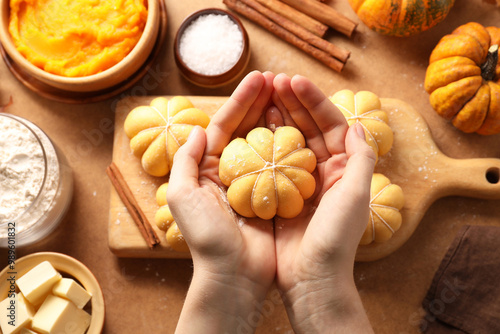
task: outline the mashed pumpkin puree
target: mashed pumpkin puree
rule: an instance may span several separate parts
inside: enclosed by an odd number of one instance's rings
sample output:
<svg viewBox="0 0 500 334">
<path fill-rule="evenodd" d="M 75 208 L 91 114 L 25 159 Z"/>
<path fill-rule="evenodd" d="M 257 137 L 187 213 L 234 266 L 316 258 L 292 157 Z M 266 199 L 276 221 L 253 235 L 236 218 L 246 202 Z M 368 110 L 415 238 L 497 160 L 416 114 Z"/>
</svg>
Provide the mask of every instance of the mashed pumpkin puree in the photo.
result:
<svg viewBox="0 0 500 334">
<path fill-rule="evenodd" d="M 9 30 L 18 51 L 33 64 L 51 73 L 63 76 L 74 77 L 87 76 L 101 72 L 111 67 L 120 61 L 132 50 L 139 40 L 143 32 L 147 17 L 146 0 L 11 0 Z"/>
</svg>

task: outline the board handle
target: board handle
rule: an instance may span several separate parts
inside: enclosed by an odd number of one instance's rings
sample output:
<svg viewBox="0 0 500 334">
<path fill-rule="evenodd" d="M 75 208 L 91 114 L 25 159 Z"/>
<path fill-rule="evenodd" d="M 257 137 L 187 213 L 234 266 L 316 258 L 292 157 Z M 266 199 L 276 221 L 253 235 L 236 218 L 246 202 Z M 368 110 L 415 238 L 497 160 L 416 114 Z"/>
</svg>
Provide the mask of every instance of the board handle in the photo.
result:
<svg viewBox="0 0 500 334">
<path fill-rule="evenodd" d="M 464 159 L 454 159 L 446 157 L 443 162 L 445 166 L 444 171 L 441 176 L 443 183 L 442 192 L 440 197 L 449 196 L 457 196 L 472 197 L 486 199 L 500 199 L 500 159 L 488 158 Z"/>
</svg>

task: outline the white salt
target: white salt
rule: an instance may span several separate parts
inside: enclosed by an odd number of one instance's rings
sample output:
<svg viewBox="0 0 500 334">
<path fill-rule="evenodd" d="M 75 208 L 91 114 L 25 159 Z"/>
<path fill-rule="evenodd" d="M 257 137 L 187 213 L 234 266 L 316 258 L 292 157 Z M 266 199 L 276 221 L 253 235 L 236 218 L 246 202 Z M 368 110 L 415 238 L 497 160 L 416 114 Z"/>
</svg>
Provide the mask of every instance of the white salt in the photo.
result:
<svg viewBox="0 0 500 334">
<path fill-rule="evenodd" d="M 179 49 L 180 55 L 182 59 L 190 69 L 201 74 L 208 75 L 216 75 L 224 73 L 233 67 L 237 62 L 243 50 L 243 36 L 238 26 L 227 15 L 210 14 L 203 15 L 194 20 L 185 30 L 180 38 Z"/>
</svg>

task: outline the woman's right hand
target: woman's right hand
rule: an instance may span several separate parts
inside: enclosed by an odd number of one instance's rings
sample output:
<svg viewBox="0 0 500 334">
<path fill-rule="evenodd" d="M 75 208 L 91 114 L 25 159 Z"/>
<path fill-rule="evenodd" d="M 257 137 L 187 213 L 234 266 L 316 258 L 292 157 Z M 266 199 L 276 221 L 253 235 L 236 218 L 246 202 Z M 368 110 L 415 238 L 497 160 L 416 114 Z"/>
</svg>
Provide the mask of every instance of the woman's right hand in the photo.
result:
<svg viewBox="0 0 500 334">
<path fill-rule="evenodd" d="M 343 115 L 316 86 L 304 77 L 296 76 L 291 79 L 281 73 L 274 80 L 274 102 L 283 120 L 277 118 L 276 109 L 270 113 L 268 119 L 274 119 L 274 123 L 295 126 L 304 134 L 308 146 L 317 156 L 316 193 L 307 201 L 301 214 L 293 219 L 275 218 L 275 236 L 277 268 L 277 285 L 281 292 L 293 328 L 298 333 L 328 333 L 332 332 L 369 333 L 371 329 L 353 280 L 353 267 L 356 250 L 368 220 L 370 187 L 375 161 L 374 153 L 366 143 L 362 126 L 349 127 Z"/>
</svg>

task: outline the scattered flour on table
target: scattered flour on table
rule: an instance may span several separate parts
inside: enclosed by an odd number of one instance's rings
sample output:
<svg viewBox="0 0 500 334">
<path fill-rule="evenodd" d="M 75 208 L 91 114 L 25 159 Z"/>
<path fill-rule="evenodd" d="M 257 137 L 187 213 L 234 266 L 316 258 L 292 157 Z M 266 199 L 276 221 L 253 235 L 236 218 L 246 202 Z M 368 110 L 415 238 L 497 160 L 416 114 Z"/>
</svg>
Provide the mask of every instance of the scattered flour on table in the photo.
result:
<svg viewBox="0 0 500 334">
<path fill-rule="evenodd" d="M 15 120 L 8 117 L 0 117 L 0 222 L 7 222 L 13 220 L 26 209 L 27 209 L 34 200 L 39 192 L 42 185 L 45 172 L 45 164 L 43 152 L 40 144 L 32 132 L 22 124 Z"/>
</svg>

